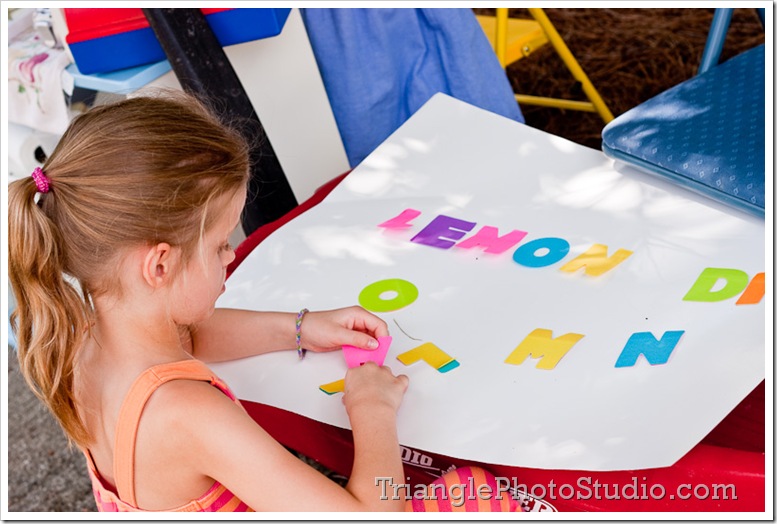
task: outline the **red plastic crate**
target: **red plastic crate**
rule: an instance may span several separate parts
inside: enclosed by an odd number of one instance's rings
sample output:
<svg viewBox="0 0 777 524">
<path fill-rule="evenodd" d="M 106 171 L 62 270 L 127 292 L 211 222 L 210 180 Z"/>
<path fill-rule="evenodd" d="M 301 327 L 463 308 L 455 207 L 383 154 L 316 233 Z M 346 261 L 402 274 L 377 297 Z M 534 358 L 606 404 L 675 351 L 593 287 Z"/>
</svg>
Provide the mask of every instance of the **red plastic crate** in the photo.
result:
<svg viewBox="0 0 777 524">
<path fill-rule="evenodd" d="M 79 71 L 84 74 L 104 73 L 157 62 L 166 58 L 163 50 L 140 8 L 63 8 L 69 31 L 66 39 Z M 290 8 L 202 8 L 202 12 L 221 45 L 225 46 L 273 36 L 280 33 L 290 12 Z"/>
</svg>

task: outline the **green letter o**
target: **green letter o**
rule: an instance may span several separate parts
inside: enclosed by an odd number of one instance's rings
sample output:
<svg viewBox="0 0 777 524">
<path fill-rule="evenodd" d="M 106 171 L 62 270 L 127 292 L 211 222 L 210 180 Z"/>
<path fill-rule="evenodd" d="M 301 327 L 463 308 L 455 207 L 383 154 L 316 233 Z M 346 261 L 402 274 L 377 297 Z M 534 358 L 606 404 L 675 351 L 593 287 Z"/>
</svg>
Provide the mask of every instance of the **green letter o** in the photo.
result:
<svg viewBox="0 0 777 524">
<path fill-rule="evenodd" d="M 372 283 L 363 289 L 359 295 L 358 300 L 361 306 L 370 311 L 375 312 L 388 312 L 401 309 L 414 302 L 418 296 L 418 290 L 416 286 L 410 282 L 402 279 L 387 279 Z M 384 299 L 380 296 L 387 292 L 395 292 L 396 296 L 389 299 Z"/>
</svg>

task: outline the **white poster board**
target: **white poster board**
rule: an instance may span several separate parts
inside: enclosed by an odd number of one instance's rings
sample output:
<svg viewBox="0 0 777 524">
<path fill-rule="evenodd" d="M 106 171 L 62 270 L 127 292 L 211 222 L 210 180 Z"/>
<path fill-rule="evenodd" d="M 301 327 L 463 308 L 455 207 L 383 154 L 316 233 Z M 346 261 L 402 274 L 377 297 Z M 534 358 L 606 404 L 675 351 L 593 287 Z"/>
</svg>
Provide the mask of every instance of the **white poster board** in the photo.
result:
<svg viewBox="0 0 777 524">
<path fill-rule="evenodd" d="M 388 279 L 407 281 L 418 289 L 418 297 L 398 310 L 376 313 L 388 322 L 393 340 L 385 364 L 411 378 L 397 421 L 401 444 L 466 460 L 547 469 L 618 470 L 669 466 L 686 453 L 765 377 L 765 312 L 756 275 L 764 272 L 764 221 L 732 211 L 635 171 L 617 170 L 603 154 L 438 94 L 361 164 L 322 203 L 269 236 L 233 273 L 217 306 L 266 310 L 328 309 L 355 304 L 367 286 Z M 212 366 L 242 399 L 268 404 L 340 427 L 350 427 L 339 394 L 325 394 L 318 386 L 343 378 L 348 367 L 339 352 L 309 355 L 301 363 L 293 352 L 280 352 Z M 406 366 L 397 357 L 429 341 L 460 365 L 443 373 L 422 359 Z M 597 276 L 567 265 L 596 246 L 606 246 L 605 258 L 619 253 L 621 260 Z M 418 234 L 442 224 L 440 215 L 475 224 L 448 248 L 431 245 L 457 233 Z M 517 243 L 497 254 L 459 244 L 477 235 L 482 241 L 489 232 L 504 236 L 511 232 Z M 378 226 L 408 210 L 393 226 L 416 214 L 405 227 Z"/>
</svg>

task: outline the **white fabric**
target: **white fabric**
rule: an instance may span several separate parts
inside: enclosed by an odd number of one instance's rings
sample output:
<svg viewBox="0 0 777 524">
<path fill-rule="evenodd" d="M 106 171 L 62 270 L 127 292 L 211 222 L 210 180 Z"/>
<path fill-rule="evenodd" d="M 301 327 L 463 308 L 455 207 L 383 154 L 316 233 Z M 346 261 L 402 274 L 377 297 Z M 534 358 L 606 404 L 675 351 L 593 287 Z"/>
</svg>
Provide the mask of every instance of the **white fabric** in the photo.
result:
<svg viewBox="0 0 777 524">
<path fill-rule="evenodd" d="M 68 126 L 70 120 L 63 90 L 62 74 L 71 61 L 65 50 L 48 48 L 34 31 L 28 30 L 9 43 L 8 80 L 8 117 L 9 121 L 53 134 L 62 134 Z"/>
</svg>

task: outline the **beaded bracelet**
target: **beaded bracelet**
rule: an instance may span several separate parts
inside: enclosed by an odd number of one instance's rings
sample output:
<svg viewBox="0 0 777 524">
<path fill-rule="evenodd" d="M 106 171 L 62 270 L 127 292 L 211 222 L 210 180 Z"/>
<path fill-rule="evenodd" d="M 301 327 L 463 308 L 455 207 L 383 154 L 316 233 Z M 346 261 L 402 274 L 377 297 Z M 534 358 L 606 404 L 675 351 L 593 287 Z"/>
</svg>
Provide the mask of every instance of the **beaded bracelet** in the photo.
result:
<svg viewBox="0 0 777 524">
<path fill-rule="evenodd" d="M 296 322 L 296 347 L 299 359 L 301 360 L 304 358 L 306 350 L 301 347 L 301 326 L 304 315 L 310 311 L 306 308 L 302 308 L 297 315 Z"/>
</svg>

